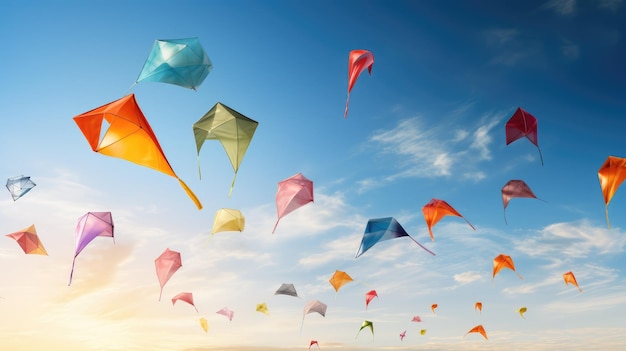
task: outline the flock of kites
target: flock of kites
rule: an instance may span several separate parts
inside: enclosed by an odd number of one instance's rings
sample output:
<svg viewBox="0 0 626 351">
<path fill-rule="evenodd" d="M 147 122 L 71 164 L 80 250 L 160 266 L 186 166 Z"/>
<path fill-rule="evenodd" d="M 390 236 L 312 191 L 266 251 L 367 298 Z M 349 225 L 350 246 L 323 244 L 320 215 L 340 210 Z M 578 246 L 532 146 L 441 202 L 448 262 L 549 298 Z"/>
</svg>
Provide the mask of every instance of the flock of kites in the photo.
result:
<svg viewBox="0 0 626 351">
<path fill-rule="evenodd" d="M 134 93 L 76 116 L 74 120 L 94 152 L 123 159 L 164 173 L 177 179 L 199 210 L 203 205 L 193 192 L 176 174 L 167 160 L 155 134 L 136 101 Z M 139 76 L 133 86 L 140 82 L 159 82 L 173 84 L 196 90 L 214 67 L 197 37 L 171 40 L 156 40 Z M 199 120 L 192 125 L 197 147 L 199 175 L 200 171 L 199 154 L 205 140 L 218 140 L 228 156 L 235 174 L 230 189 L 231 194 L 239 167 L 259 123 L 218 102 Z M 278 182 L 276 197 L 277 220 L 272 232 L 274 233 L 281 218 L 299 208 L 314 201 L 313 182 L 300 173 Z M 114 237 L 114 226 L 111 212 L 88 212 L 78 219 L 75 232 L 75 251 L 68 285 L 71 284 L 77 257 L 84 248 L 97 237 Z M 435 254 L 410 236 L 394 217 L 369 219 L 355 259 L 380 242 L 406 236 L 431 255 Z M 609 229 L 608 205 L 616 191 L 626 177 L 626 159 L 610 156 L 598 171 L 600 183 L 606 207 L 606 218 Z M 506 145 L 525 137 L 537 147 L 543 166 L 543 161 L 537 139 L 537 118 L 519 107 L 506 124 Z M 366 70 L 371 74 L 374 58 L 371 52 L 364 50 L 352 50 L 348 60 L 348 95 L 343 118 L 347 117 L 350 93 L 359 75 Z M 422 208 L 431 239 L 434 242 L 432 227 L 445 216 L 461 217 L 475 230 L 471 223 L 444 200 L 433 199 Z M 155 261 L 156 274 L 160 285 L 159 301 L 165 284 L 182 265 L 181 254 L 168 248 Z M 223 208 L 216 213 L 211 234 L 226 231 L 244 231 L 245 219 L 240 210 Z M 26 254 L 48 255 L 33 225 L 7 235 L 18 243 Z M 511 180 L 502 187 L 502 198 L 504 211 L 512 198 L 538 198 L 523 180 Z M 8 178 L 6 186 L 15 202 L 37 185 L 27 175 Z M 492 279 L 504 268 L 516 271 L 511 256 L 501 254 L 493 259 Z M 317 313 L 324 317 L 328 306 L 319 300 L 311 300 L 304 306 L 302 324 L 307 314 Z M 347 273 L 337 270 L 329 281 L 337 293 L 344 284 L 353 280 Z M 182 292 L 170 299 L 174 305 L 179 300 L 195 307 L 192 292 Z M 294 284 L 282 284 L 275 293 L 298 297 Z M 565 284 L 573 284 L 582 292 L 572 271 L 563 274 Z M 479 333 L 487 340 L 487 333 L 482 325 L 477 325 L 466 333 Z M 365 319 L 357 333 L 366 328 L 374 334 L 374 323 Z M 374 289 L 365 294 L 366 309 L 373 298 L 379 297 Z M 234 312 L 226 307 L 216 312 L 232 320 Z M 266 303 L 257 304 L 256 310 L 269 315 Z M 208 332 L 208 320 L 202 316 L 200 326 Z M 475 309 L 482 311 L 482 302 L 476 302 Z M 523 307 L 518 310 L 522 318 L 527 309 Z M 311 340 L 309 349 L 314 345 L 319 346 L 317 340 Z M 415 316 L 413 322 L 421 322 L 421 317 Z M 438 305 L 434 304 L 430 307 L 434 313 Z M 406 335 L 406 330 L 400 334 L 401 341 Z M 423 335 L 427 332 L 423 328 L 419 333 Z"/>
</svg>

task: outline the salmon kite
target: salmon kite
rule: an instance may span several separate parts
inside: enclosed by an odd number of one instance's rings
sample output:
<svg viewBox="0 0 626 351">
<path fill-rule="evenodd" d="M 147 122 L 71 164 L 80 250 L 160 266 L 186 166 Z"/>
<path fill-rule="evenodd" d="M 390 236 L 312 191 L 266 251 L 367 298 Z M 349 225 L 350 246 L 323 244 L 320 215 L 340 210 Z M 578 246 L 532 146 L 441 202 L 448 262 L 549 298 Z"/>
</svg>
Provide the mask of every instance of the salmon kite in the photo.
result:
<svg viewBox="0 0 626 351">
<path fill-rule="evenodd" d="M 505 184 L 501 190 L 502 194 L 502 198 L 504 210 L 504 215 L 505 221 L 508 225 L 506 218 L 506 209 L 508 205 L 511 198 L 533 198 L 537 199 L 536 195 L 533 192 L 530 188 L 524 181 L 520 180 L 511 180 Z"/>
<path fill-rule="evenodd" d="M 25 254 L 31 254 L 48 255 L 48 254 L 44 247 L 39 238 L 34 224 L 28 227 L 16 232 L 5 235 L 8 237 L 14 239 L 23 250 Z"/>
</svg>

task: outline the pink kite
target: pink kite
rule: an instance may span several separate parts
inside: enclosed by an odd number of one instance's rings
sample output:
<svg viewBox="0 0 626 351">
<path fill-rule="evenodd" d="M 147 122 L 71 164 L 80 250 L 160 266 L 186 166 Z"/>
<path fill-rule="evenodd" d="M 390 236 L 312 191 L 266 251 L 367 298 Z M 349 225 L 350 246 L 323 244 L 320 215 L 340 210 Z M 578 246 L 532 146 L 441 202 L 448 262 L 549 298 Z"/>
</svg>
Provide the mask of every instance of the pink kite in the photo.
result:
<svg viewBox="0 0 626 351">
<path fill-rule="evenodd" d="M 297 173 L 297 174 L 286 179 L 278 183 L 278 189 L 276 195 L 276 201 L 278 217 L 272 233 L 274 233 L 281 218 L 295 210 L 311 202 L 314 202 L 313 187 L 313 182 L 302 175 L 302 173 Z"/>
<path fill-rule="evenodd" d="M 412 318 L 412 322 L 422 322 L 421 318 L 419 316 L 415 316 Z"/>
<path fill-rule="evenodd" d="M 156 272 L 160 285 L 160 289 L 159 302 L 162 295 L 163 287 L 176 271 L 182 266 L 182 262 L 180 253 L 167 248 L 155 261 Z"/>
<path fill-rule="evenodd" d="M 190 292 L 182 292 L 172 298 L 172 303 L 173 305 L 179 300 L 183 301 L 193 306 L 196 311 L 198 312 L 197 308 L 194 303 L 193 298 L 193 294 Z"/>
<path fill-rule="evenodd" d="M 89 212 L 78 219 L 78 223 L 75 229 L 75 254 L 73 260 L 71 272 L 68 286 L 71 285 L 76 258 L 88 244 L 98 236 L 110 237 L 114 239 L 114 226 L 111 214 L 111 212 Z"/>
<path fill-rule="evenodd" d="M 225 307 L 215 313 L 220 314 L 225 316 L 230 320 L 228 321 L 232 321 L 232 319 L 234 315 L 234 311 L 231 310 L 226 307 Z"/>
<path fill-rule="evenodd" d="M 347 116 L 350 97 L 350 93 L 357 79 L 366 68 L 371 76 L 371 74 L 374 61 L 374 57 L 372 52 L 365 50 L 352 50 L 349 55 L 348 70 L 348 96 L 346 101 L 346 105 L 344 114 L 344 118 L 348 117 Z"/>
<path fill-rule="evenodd" d="M 451 215 L 463 218 L 470 227 L 475 230 L 474 226 L 450 205 L 446 201 L 432 198 L 430 202 L 423 206 L 422 210 L 424 218 L 426 222 L 432 242 L 434 238 L 432 231 L 432 227 L 445 216 Z"/>
<path fill-rule="evenodd" d="M 375 290 L 371 290 L 367 292 L 365 296 L 366 306 L 366 311 L 367 309 L 369 304 L 372 300 L 373 298 L 378 297 L 377 293 Z"/>
<path fill-rule="evenodd" d="M 311 340 L 310 343 L 309 348 L 310 350 L 312 346 L 315 345 L 316 345 L 319 351 L 320 348 L 317 340 Z"/>
<path fill-rule="evenodd" d="M 533 198 L 537 199 L 536 196 L 525 182 L 521 180 L 511 180 L 506 183 L 502 189 L 502 198 L 504 210 L 505 214 L 504 213 L 505 223 L 508 224 L 506 218 L 506 208 L 508 205 L 511 198 Z"/>
<path fill-rule="evenodd" d="M 519 107 L 505 125 L 506 133 L 506 145 L 507 145 L 523 137 L 525 137 L 536 146 L 539 152 L 542 166 L 543 164 L 543 158 L 538 144 L 537 125 L 537 121 L 535 117 L 526 111 Z"/>
<path fill-rule="evenodd" d="M 403 332 L 399 334 L 401 342 L 405 337 L 406 335 L 406 330 L 404 331 Z"/>
</svg>

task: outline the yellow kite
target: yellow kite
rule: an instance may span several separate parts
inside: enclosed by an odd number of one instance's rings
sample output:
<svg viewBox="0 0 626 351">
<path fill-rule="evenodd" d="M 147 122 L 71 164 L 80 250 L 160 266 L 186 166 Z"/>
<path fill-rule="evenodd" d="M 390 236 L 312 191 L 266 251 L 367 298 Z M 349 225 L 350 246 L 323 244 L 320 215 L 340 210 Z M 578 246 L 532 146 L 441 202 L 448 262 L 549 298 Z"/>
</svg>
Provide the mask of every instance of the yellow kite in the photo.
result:
<svg viewBox="0 0 626 351">
<path fill-rule="evenodd" d="M 239 210 L 234 209 L 222 208 L 216 212 L 213 227 L 211 233 L 212 234 L 225 231 L 243 231 L 245 226 L 245 218 Z"/>
</svg>

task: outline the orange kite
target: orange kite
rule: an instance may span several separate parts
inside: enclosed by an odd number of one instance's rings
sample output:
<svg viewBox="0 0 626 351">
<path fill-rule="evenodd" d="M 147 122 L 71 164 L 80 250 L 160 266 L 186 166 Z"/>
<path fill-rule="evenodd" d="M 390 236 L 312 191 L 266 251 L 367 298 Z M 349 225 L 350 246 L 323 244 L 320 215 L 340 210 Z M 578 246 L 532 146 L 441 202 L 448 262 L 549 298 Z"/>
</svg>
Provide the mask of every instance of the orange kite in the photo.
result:
<svg viewBox="0 0 626 351">
<path fill-rule="evenodd" d="M 610 224 L 608 214 L 608 206 L 613 196 L 626 177 L 626 158 L 622 158 L 611 156 L 609 156 L 599 170 L 598 175 L 603 195 L 605 206 L 606 219 L 608 228 L 610 229 Z"/>
<path fill-rule="evenodd" d="M 422 210 L 429 232 L 432 241 L 434 241 L 434 237 L 432 231 L 432 227 L 445 216 L 449 215 L 463 218 L 470 226 L 471 228 L 475 230 L 474 226 L 458 212 L 451 206 L 445 201 L 433 198 L 429 203 L 423 206 Z"/>
<path fill-rule="evenodd" d="M 330 283 L 336 291 L 337 292 L 344 285 L 354 280 L 349 276 L 346 272 L 337 270 L 336 271 L 329 281 Z"/>
<path fill-rule="evenodd" d="M 514 271 L 520 279 L 523 279 L 521 275 L 520 274 L 516 272 L 515 267 L 513 261 L 511 257 L 503 254 L 499 254 L 493 261 L 493 269 L 492 282 L 495 277 L 495 276 L 501 269 L 506 268 L 507 268 Z"/>
<path fill-rule="evenodd" d="M 482 314 L 482 302 L 476 302 L 475 305 L 475 310 L 479 310 Z"/>
<path fill-rule="evenodd" d="M 48 255 L 37 234 L 34 224 L 21 230 L 7 235 L 6 236 L 15 240 L 20 246 L 26 254 L 33 254 Z"/>
<path fill-rule="evenodd" d="M 480 333 L 484 338 L 488 340 L 488 338 L 485 330 L 483 326 L 481 325 L 477 325 L 468 331 L 465 335 L 465 336 L 470 333 Z"/>
<path fill-rule="evenodd" d="M 436 314 L 435 310 L 438 306 L 438 304 L 432 304 L 431 307 L 432 312 L 435 314 Z"/>
<path fill-rule="evenodd" d="M 580 288 L 574 275 L 573 272 L 569 271 L 569 272 L 563 274 L 563 277 L 566 285 L 572 284 L 573 285 L 577 287 L 580 292 L 582 292 L 582 289 Z"/>
<path fill-rule="evenodd" d="M 187 194 L 196 205 L 198 209 L 202 208 L 200 201 L 188 186 L 176 175 L 168 161 L 151 127 L 137 103 L 133 93 L 122 98 L 82 114 L 78 115 L 73 118 L 90 145 L 93 151 L 109 156 L 123 159 L 164 173 L 177 179 Z M 102 132 L 103 125 L 108 125 L 107 131 Z"/>
</svg>

